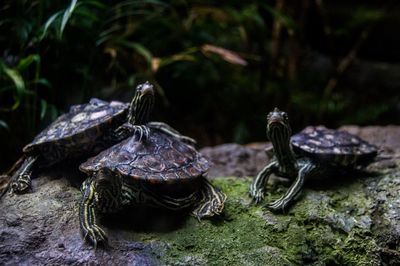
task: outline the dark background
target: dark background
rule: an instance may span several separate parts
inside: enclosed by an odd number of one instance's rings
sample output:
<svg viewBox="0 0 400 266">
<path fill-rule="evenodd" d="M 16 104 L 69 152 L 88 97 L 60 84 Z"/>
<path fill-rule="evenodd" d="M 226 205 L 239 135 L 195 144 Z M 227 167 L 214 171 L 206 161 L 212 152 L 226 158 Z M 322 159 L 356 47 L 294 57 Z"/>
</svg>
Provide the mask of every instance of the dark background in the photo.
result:
<svg viewBox="0 0 400 266">
<path fill-rule="evenodd" d="M 129 101 L 137 83 L 149 80 L 157 86 L 157 104 L 152 118 L 167 122 L 182 132 L 197 139 L 200 146 L 231 142 L 243 143 L 266 140 L 265 133 L 266 114 L 276 106 L 288 112 L 295 132 L 309 124 L 324 124 L 330 127 L 337 127 L 343 124 L 374 125 L 399 124 L 400 102 L 400 4 L 395 1 L 324 1 L 320 0 L 286 1 L 94 1 L 39 1 L 3 0 L 0 6 L 0 170 L 5 170 L 20 155 L 22 147 L 31 141 L 37 133 L 73 104 L 88 102 L 91 97 Z"/>
</svg>

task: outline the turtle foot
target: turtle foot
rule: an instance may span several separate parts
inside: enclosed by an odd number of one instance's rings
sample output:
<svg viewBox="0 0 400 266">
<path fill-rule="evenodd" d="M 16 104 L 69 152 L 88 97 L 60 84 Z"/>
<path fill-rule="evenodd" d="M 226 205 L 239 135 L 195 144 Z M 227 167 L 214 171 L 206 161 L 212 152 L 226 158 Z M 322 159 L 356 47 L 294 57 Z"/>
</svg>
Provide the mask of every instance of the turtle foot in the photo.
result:
<svg viewBox="0 0 400 266">
<path fill-rule="evenodd" d="M 221 214 L 224 208 L 224 204 L 226 200 L 226 195 L 217 188 L 213 187 L 211 183 L 204 178 L 204 184 L 203 188 L 200 192 L 200 204 L 191 212 L 199 221 L 203 218 L 206 218 Z"/>
<path fill-rule="evenodd" d="M 96 248 L 99 246 L 106 247 L 108 246 L 108 240 L 106 234 L 103 229 L 96 225 L 94 225 L 89 228 L 87 228 L 84 230 L 85 232 L 83 237 L 85 242 L 89 243 L 91 245 Z"/>
<path fill-rule="evenodd" d="M 23 174 L 19 176 L 18 176 L 17 180 L 11 182 L 11 193 L 16 194 L 23 194 L 27 192 L 31 189 L 31 179 L 29 174 Z"/>
<path fill-rule="evenodd" d="M 259 189 L 255 191 L 250 190 L 250 194 L 252 198 L 252 203 L 258 204 L 259 203 L 263 200 L 264 196 L 264 191 L 263 189 Z"/>
<path fill-rule="evenodd" d="M 146 141 L 148 138 L 150 134 L 150 130 L 147 126 L 143 125 L 134 125 L 127 123 L 125 123 L 115 130 L 115 132 L 116 140 L 121 141 L 126 138 L 130 136 L 135 136 L 135 138 L 139 141 Z"/>
<path fill-rule="evenodd" d="M 278 213 L 283 213 L 288 206 L 289 206 L 291 202 L 284 199 L 279 199 L 275 201 L 264 205 L 264 208 L 266 208 L 273 212 Z"/>
<path fill-rule="evenodd" d="M 219 202 L 215 202 L 211 201 L 213 202 L 207 202 L 196 208 L 192 211 L 192 213 L 199 221 L 204 218 L 207 218 L 219 215 L 222 213 L 224 206 L 224 204 L 222 204 Z"/>
</svg>

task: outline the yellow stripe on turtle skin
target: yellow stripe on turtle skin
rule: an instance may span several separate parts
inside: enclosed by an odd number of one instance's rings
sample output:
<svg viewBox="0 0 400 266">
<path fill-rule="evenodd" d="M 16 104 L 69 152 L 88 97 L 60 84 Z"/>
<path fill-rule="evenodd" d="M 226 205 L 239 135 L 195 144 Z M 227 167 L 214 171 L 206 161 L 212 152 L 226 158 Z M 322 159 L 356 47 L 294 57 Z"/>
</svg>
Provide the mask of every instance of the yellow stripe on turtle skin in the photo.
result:
<svg viewBox="0 0 400 266">
<path fill-rule="evenodd" d="M 84 241 L 88 241 L 93 242 L 95 249 L 99 241 L 106 244 L 107 240 L 106 234 L 96 223 L 96 218 L 94 206 L 94 184 L 89 180 L 85 181 L 82 187 L 82 191 L 84 192 L 83 199 L 80 206 L 80 219 L 81 231 L 83 234 Z"/>
<path fill-rule="evenodd" d="M 203 177 L 202 183 L 203 181 L 202 187 L 200 191 L 199 198 L 200 202 L 196 208 L 191 213 L 199 220 L 204 217 L 209 217 L 220 214 L 222 212 L 226 198 L 226 195 L 212 185 L 207 179 Z"/>
<path fill-rule="evenodd" d="M 160 195 L 153 192 L 145 187 L 144 186 L 140 189 L 134 186 L 127 186 L 125 183 L 123 190 L 128 196 L 129 194 L 129 199 L 135 198 L 137 201 L 137 205 L 142 203 L 157 206 L 161 206 L 171 210 L 179 210 L 184 209 L 192 205 L 196 196 L 196 192 L 194 192 L 185 197 L 179 198 L 175 198 L 163 195 Z M 135 193 L 137 196 L 135 197 Z"/>
<path fill-rule="evenodd" d="M 11 178 L 10 187 L 11 193 L 20 193 L 25 191 L 31 187 L 31 176 L 33 164 L 35 163 L 38 157 L 39 156 L 30 156 L 23 160 L 23 161 L 21 166 L 20 167 L 14 174 Z"/>
</svg>

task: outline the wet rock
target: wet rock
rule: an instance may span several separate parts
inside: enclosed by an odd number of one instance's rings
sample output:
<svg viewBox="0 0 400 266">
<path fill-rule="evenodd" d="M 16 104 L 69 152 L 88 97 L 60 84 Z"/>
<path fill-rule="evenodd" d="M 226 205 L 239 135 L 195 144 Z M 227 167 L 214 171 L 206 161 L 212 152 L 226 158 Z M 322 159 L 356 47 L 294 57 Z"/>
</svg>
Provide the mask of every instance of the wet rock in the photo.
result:
<svg viewBox="0 0 400 266">
<path fill-rule="evenodd" d="M 5 196 L 2 200 L 0 207 L 0 261 L 8 265 L 24 264 L 29 265 L 64 265 L 68 264 L 79 265 L 102 265 L 119 264 L 142 265 L 154 265 L 154 259 L 152 254 L 144 249 L 139 252 L 134 248 L 112 241 L 112 248 L 106 251 L 99 249 L 95 251 L 89 247 L 83 244 L 79 231 L 77 211 L 80 194 L 79 190 L 69 184 L 66 178 L 49 178 L 44 175 L 34 180 L 35 191 L 29 194 L 13 196 Z"/>
<path fill-rule="evenodd" d="M 128 265 L 332 265 L 400 265 L 400 142 L 398 127 L 367 128 L 345 127 L 378 145 L 387 156 L 370 166 L 367 173 L 361 176 L 350 176 L 322 184 L 309 183 L 296 203 L 283 214 L 275 214 L 258 205 L 250 205 L 248 191 L 251 179 L 265 164 L 268 158 L 264 150 L 267 144 L 259 143 L 243 146 L 232 144 L 202 149 L 204 153 L 215 161 L 210 173 L 214 184 L 221 188 L 228 196 L 223 216 L 199 222 L 186 212 L 170 212 L 157 209 L 132 208 L 104 217 L 101 222 L 109 236 L 110 248 L 96 250 L 83 243 L 79 232 L 78 207 L 80 196 L 79 185 L 84 177 L 68 167 L 61 169 L 57 168 L 41 174 L 33 180 L 33 192 L 24 195 L 12 196 L 6 195 L 0 202 L 0 263 L 7 265 L 23 264 L 28 265 L 48 264 L 97 265 L 119 264 Z M 269 183 L 264 203 L 269 202 L 281 196 L 288 187 L 279 183 Z"/>
<path fill-rule="evenodd" d="M 265 143 L 255 143 L 244 146 L 237 144 L 232 143 L 228 144 L 225 144 L 214 147 L 209 147 L 203 148 L 200 152 L 206 156 L 212 163 L 212 166 L 207 176 L 211 178 L 225 176 L 235 176 L 239 177 L 255 175 L 259 170 L 261 165 L 265 164 L 268 159 L 265 149 L 269 145 Z"/>
<path fill-rule="evenodd" d="M 363 127 L 355 126 L 347 125 L 349 126 L 344 126 L 340 128 L 349 132 L 355 134 L 385 150 L 393 152 L 400 149 L 400 126 L 389 125 L 387 126 L 371 126 Z"/>
</svg>

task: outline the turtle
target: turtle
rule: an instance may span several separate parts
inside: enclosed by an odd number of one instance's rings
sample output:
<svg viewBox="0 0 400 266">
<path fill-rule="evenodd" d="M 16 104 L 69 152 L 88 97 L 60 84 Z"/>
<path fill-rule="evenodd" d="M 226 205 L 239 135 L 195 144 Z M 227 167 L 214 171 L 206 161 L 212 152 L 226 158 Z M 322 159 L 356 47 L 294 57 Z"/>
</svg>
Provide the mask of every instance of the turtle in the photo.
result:
<svg viewBox="0 0 400 266">
<path fill-rule="evenodd" d="M 159 122 L 148 122 L 149 118 L 149 110 L 152 108 L 154 100 L 154 91 L 153 87 L 148 81 L 136 87 L 134 96 L 130 104 L 117 101 L 108 102 L 95 98 L 91 99 L 89 103 L 71 106 L 69 112 L 60 116 L 52 123 L 34 138 L 32 142 L 27 145 L 23 148 L 23 157 L 12 168 L 14 173 L 11 178 L 10 187 L 12 193 L 23 193 L 31 188 L 31 176 L 33 168 L 37 166 L 42 167 L 47 167 L 67 159 L 92 156 L 105 149 L 132 135 L 138 136 L 139 139 L 147 137 L 149 127 L 160 129 L 174 137 L 181 139 L 192 144 L 196 142 L 192 139 L 181 135 L 167 124 Z"/>
<path fill-rule="evenodd" d="M 273 146 L 274 153 L 274 157 L 253 179 L 250 189 L 250 195 L 255 203 L 261 202 L 264 196 L 266 184 L 270 175 L 274 174 L 281 177 L 285 177 L 294 182 L 282 197 L 271 203 L 265 205 L 266 208 L 275 212 L 282 212 L 290 205 L 299 194 L 306 180 L 322 178 L 327 178 L 342 174 L 355 169 L 361 169 L 374 161 L 378 151 L 377 147 L 356 136 L 345 131 L 330 129 L 320 126 L 316 127 L 312 126 L 306 128 L 301 132 L 291 137 L 291 130 L 287 113 L 276 108 L 267 115 L 267 135 Z"/>
<path fill-rule="evenodd" d="M 12 173 L 10 188 L 12 193 L 23 193 L 31 188 L 31 180 L 32 170 L 36 167 L 47 167 L 69 158 L 75 158 L 89 154 L 93 154 L 107 147 L 111 138 L 107 140 L 106 136 L 110 137 L 111 132 L 124 123 L 129 109 L 129 104 L 117 101 L 108 102 L 93 97 L 89 102 L 90 103 L 71 106 L 69 112 L 60 116 L 52 123 L 35 137 L 32 142 L 26 145 L 23 149 L 23 157 L 12 167 L 16 170 Z"/>
<path fill-rule="evenodd" d="M 151 128 L 147 140 L 138 141 L 135 137 L 130 137 L 95 156 L 90 158 L 78 168 L 89 176 L 81 186 L 82 196 L 79 213 L 80 228 L 83 239 L 96 247 L 99 244 L 107 245 L 107 237 L 105 232 L 98 224 L 97 214 L 104 214 L 116 211 L 130 205 L 144 205 L 165 208 L 172 210 L 179 210 L 192 207 L 192 214 L 198 219 L 219 215 L 223 211 L 226 195 L 210 183 L 206 178 L 206 174 L 209 168 L 209 161 L 192 146 L 157 129 Z"/>
</svg>

